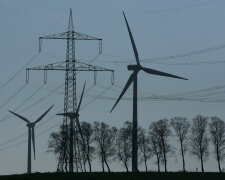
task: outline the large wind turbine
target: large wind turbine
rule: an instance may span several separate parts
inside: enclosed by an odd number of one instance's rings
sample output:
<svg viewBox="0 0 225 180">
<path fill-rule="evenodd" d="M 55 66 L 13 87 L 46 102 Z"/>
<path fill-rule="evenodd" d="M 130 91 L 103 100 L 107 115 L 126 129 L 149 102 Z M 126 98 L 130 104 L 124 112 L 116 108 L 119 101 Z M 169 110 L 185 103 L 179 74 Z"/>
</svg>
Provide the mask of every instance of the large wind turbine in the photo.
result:
<svg viewBox="0 0 225 180">
<path fill-rule="evenodd" d="M 138 64 L 132 65 L 128 65 L 127 68 L 128 70 L 133 71 L 121 93 L 113 107 L 110 112 L 111 113 L 120 100 L 127 90 L 133 81 L 133 120 L 132 139 L 132 172 L 137 172 L 138 170 L 138 159 L 137 154 L 138 150 L 137 141 L 137 75 L 140 70 L 142 70 L 147 73 L 150 74 L 175 78 L 186 80 L 188 80 L 187 79 L 174 75 L 163 72 L 156 70 L 148 68 L 141 66 L 139 59 L 138 53 L 136 47 L 130 28 L 124 12 L 123 13 L 123 14 L 126 24 L 131 42 L 136 60 L 136 63 Z"/>
<path fill-rule="evenodd" d="M 77 126 L 83 142 L 84 142 L 84 138 L 83 137 L 81 128 L 79 120 L 79 112 L 83 96 L 86 82 L 85 81 L 83 88 L 79 103 L 77 108 L 75 112 L 68 112 L 56 114 L 57 115 L 66 116 L 70 118 L 70 150 L 69 155 L 70 153 L 69 158 L 69 168 L 70 172 L 73 172 L 73 160 L 74 162 L 73 153 L 74 151 L 73 150 L 74 128 L 73 124 L 74 120 L 75 119 Z"/>
<path fill-rule="evenodd" d="M 10 112 L 18 117 L 27 123 L 28 131 L 28 152 L 27 169 L 27 173 L 31 173 L 31 139 L 33 144 L 34 160 L 35 158 L 35 135 L 34 128 L 36 124 L 37 123 L 42 120 L 42 119 L 50 110 L 53 106 L 53 104 L 49 109 L 38 118 L 35 122 L 31 122 L 26 118 L 9 110 L 9 112 Z"/>
</svg>

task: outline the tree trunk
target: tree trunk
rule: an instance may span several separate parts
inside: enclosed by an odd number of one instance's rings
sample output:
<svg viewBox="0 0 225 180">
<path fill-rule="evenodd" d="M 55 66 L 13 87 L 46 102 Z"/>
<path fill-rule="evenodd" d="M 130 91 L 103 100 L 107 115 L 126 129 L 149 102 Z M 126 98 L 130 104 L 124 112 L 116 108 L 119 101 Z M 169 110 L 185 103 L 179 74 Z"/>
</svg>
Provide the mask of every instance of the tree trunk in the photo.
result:
<svg viewBox="0 0 225 180">
<path fill-rule="evenodd" d="M 163 156 L 164 160 L 164 164 L 165 172 L 167 172 L 167 161 L 165 151 L 165 149 L 163 153 L 164 157 Z"/>
<path fill-rule="evenodd" d="M 90 150 L 89 141 L 87 141 L 87 158 L 89 167 L 89 171 L 92 172 L 91 166 L 90 155 Z"/>
<path fill-rule="evenodd" d="M 89 171 L 92 172 L 90 159 L 88 154 L 88 159 Z"/>
<path fill-rule="evenodd" d="M 86 171 L 86 164 L 85 160 L 83 164 L 84 170 L 85 173 Z"/>
<path fill-rule="evenodd" d="M 181 142 L 181 151 L 182 155 L 183 167 L 183 172 L 185 172 L 185 164 L 184 153 L 183 146 L 183 142 Z"/>
<path fill-rule="evenodd" d="M 104 160 L 108 170 L 108 172 L 111 172 L 108 164 L 105 158 L 104 159 Z"/>
<path fill-rule="evenodd" d="M 105 172 L 104 168 L 104 164 L 103 155 L 102 158 L 102 166 L 103 172 Z"/>
<path fill-rule="evenodd" d="M 129 170 L 126 162 L 124 162 L 125 167 L 127 172 L 129 172 Z"/>
<path fill-rule="evenodd" d="M 220 164 L 219 152 L 217 150 L 217 159 L 219 171 L 221 173 L 222 172 Z"/>
<path fill-rule="evenodd" d="M 167 172 L 167 161 L 165 157 L 164 159 L 165 163 L 164 161 L 165 172 Z"/>
<path fill-rule="evenodd" d="M 148 171 L 147 166 L 147 161 L 145 157 L 145 165 L 146 173 Z"/>
<path fill-rule="evenodd" d="M 204 173 L 204 167 L 202 153 L 201 155 L 201 165 L 202 173 Z"/>
<path fill-rule="evenodd" d="M 67 155 L 65 155 L 65 171 L 68 172 L 68 166 Z"/>
<path fill-rule="evenodd" d="M 158 172 L 160 172 L 160 160 L 159 155 L 155 155 L 157 156 L 157 162 L 158 168 Z"/>
</svg>

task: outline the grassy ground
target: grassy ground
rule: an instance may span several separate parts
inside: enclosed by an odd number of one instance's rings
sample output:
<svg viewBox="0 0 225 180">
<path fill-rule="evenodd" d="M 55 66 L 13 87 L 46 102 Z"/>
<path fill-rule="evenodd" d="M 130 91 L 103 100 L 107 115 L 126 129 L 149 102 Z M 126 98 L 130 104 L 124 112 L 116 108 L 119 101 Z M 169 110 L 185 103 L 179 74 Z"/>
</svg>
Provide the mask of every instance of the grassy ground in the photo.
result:
<svg viewBox="0 0 225 180">
<path fill-rule="evenodd" d="M 0 176 L 0 180 L 32 180 L 41 180 L 39 179 L 46 180 L 165 180 L 163 179 L 170 180 L 221 180 L 225 180 L 225 173 L 209 173 L 211 172 L 203 173 L 183 173 L 179 172 L 159 173 L 154 172 L 144 173 L 120 173 L 122 172 L 116 173 L 117 172 L 111 173 L 105 173 L 96 172 L 92 173 L 72 173 L 74 174 L 66 173 L 35 173 L 28 175 L 29 174 L 14 175 Z"/>
</svg>

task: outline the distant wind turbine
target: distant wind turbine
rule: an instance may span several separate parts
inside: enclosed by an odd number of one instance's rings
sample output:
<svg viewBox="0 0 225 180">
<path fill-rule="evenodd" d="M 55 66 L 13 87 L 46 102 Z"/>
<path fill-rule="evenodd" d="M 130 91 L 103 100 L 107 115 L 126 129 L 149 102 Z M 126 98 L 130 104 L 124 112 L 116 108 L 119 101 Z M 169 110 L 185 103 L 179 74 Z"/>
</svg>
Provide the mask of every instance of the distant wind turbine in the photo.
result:
<svg viewBox="0 0 225 180">
<path fill-rule="evenodd" d="M 42 119 L 50 110 L 53 106 L 53 104 L 49 109 L 38 118 L 35 122 L 31 122 L 26 118 L 9 110 L 9 112 L 10 112 L 21 119 L 27 123 L 28 131 L 28 152 L 27 169 L 27 173 L 31 173 L 31 139 L 33 144 L 34 160 L 35 158 L 35 133 L 34 128 L 36 124 L 37 123 L 42 120 Z"/>
<path fill-rule="evenodd" d="M 82 101 L 83 96 L 86 82 L 85 81 L 83 88 L 79 103 L 77 108 L 75 112 L 68 112 L 56 114 L 57 115 L 66 116 L 70 118 L 70 154 L 69 152 L 70 156 L 70 168 L 73 168 L 73 141 L 74 137 L 73 139 L 74 131 L 73 120 L 75 119 L 77 126 L 83 142 L 84 144 L 84 140 L 80 124 L 79 119 L 79 112 Z M 73 172 L 73 169 L 70 169 L 70 172 Z"/>
<path fill-rule="evenodd" d="M 187 79 L 174 75 L 163 72 L 156 70 L 144 67 L 140 65 L 140 63 L 138 53 L 136 47 L 130 28 L 124 12 L 123 13 L 123 14 L 126 24 L 130 38 L 137 64 L 133 65 L 128 65 L 127 68 L 129 70 L 133 71 L 133 72 L 130 76 L 126 84 L 116 102 L 110 112 L 111 113 L 120 100 L 127 90 L 133 81 L 133 120 L 132 139 L 132 172 L 137 172 L 138 170 L 138 159 L 137 154 L 138 150 L 137 141 L 137 75 L 140 70 L 142 70 L 147 73 L 150 74 L 175 78 L 186 80 L 188 80 Z"/>
</svg>

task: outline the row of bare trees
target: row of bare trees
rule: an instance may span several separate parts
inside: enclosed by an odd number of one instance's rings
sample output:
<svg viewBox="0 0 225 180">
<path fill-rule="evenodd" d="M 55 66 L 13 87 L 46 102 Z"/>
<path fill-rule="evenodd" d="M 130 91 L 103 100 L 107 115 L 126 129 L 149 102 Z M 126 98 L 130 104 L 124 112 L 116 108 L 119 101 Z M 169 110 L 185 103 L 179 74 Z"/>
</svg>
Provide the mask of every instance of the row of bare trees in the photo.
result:
<svg viewBox="0 0 225 180">
<path fill-rule="evenodd" d="M 213 154 L 218 164 L 219 171 L 222 172 L 221 163 L 225 158 L 225 122 L 217 117 L 213 117 L 209 118 L 201 115 L 198 115 L 192 119 L 192 123 L 183 117 L 175 117 L 170 120 L 166 119 L 162 119 L 151 123 L 147 130 L 141 127 L 138 128 L 138 146 L 140 163 L 144 163 L 145 170 L 148 171 L 148 164 L 150 159 L 154 157 L 159 172 L 162 164 L 164 167 L 164 171 L 167 172 L 167 165 L 170 157 L 175 156 L 174 143 L 170 142 L 173 137 L 179 145 L 179 149 L 182 160 L 184 173 L 186 170 L 185 158 L 187 154 L 195 156 L 200 161 L 202 173 L 204 170 L 204 162 L 206 162 L 209 156 L 209 143 L 213 144 Z M 116 161 L 121 163 L 128 173 L 132 155 L 132 123 L 127 121 L 126 121 L 123 126 L 119 129 L 110 126 L 105 123 L 95 122 L 92 124 L 85 122 L 80 123 L 83 134 L 84 141 L 82 141 L 79 133 L 75 128 L 74 145 L 75 143 L 74 161 L 76 172 L 80 171 L 87 172 L 86 165 L 91 173 L 92 169 L 93 160 L 98 159 L 102 167 L 102 171 L 105 172 L 105 167 L 109 173 L 110 171 L 110 161 Z M 50 152 L 53 152 L 58 157 L 61 152 L 62 128 L 59 132 L 55 132 L 50 135 L 48 147 Z M 63 171 L 67 171 L 67 165 L 66 165 Z"/>
</svg>

